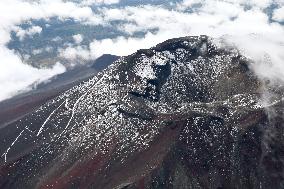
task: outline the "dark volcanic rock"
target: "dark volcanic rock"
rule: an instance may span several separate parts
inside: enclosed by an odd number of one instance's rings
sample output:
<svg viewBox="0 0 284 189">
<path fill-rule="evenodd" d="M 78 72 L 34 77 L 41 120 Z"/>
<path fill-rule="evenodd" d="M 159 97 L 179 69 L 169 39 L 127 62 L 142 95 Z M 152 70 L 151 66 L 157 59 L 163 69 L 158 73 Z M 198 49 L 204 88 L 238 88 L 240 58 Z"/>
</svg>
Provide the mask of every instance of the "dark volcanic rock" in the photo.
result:
<svg viewBox="0 0 284 189">
<path fill-rule="evenodd" d="M 101 71 L 108 67 L 110 65 L 115 61 L 119 59 L 119 57 L 114 55 L 109 54 L 105 54 L 96 59 L 92 66 L 92 68 L 93 68 L 98 71 Z"/>
<path fill-rule="evenodd" d="M 2 129 L 0 136 L 0 151 L 2 155 L 0 173 L 0 188 L 67 188 L 126 189 L 159 188 L 164 189 L 205 188 L 219 189 L 224 188 L 270 188 L 274 189 L 283 188 L 284 135 L 283 124 L 283 101 L 281 96 L 270 104 L 264 106 L 259 103 L 264 91 L 263 84 L 249 68 L 249 61 L 233 48 L 216 46 L 212 40 L 205 36 L 172 39 L 146 50 L 140 50 L 136 53 L 120 59 L 97 76 L 65 92 L 23 118 Z"/>
</svg>

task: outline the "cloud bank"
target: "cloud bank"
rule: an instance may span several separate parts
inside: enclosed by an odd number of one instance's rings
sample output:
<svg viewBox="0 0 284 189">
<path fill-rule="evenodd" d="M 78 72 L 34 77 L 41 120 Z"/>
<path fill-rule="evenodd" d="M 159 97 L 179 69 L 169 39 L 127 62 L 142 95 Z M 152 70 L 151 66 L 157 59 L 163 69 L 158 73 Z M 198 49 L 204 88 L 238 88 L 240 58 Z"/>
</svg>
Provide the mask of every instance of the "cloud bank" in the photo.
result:
<svg viewBox="0 0 284 189">
<path fill-rule="evenodd" d="M 25 1 L 23 0 L 4 0 L 0 2 L 0 79 L 0 101 L 13 96 L 19 91 L 26 89 L 35 82 L 43 81 L 57 74 L 64 72 L 65 68 L 60 63 L 56 63 L 54 67 L 50 69 L 38 69 L 26 64 L 14 51 L 7 48 L 7 44 L 11 39 L 10 32 L 14 30 L 21 41 L 26 37 L 30 37 L 41 32 L 42 28 L 38 26 L 33 26 L 24 30 L 16 26 L 33 19 L 48 19 L 52 17 L 57 17 L 61 19 L 71 18 L 78 21 L 90 21 L 93 23 L 99 22 L 96 18 L 90 7 L 75 3 L 58 0 Z"/>
<path fill-rule="evenodd" d="M 42 82 L 50 78 L 55 75 L 65 72 L 65 68 L 61 63 L 57 63 L 50 69 L 38 69 L 30 66 L 23 63 L 20 58 L 15 55 L 14 52 L 0 46 L 0 55 L 1 59 L 0 68 L 0 85 L 1 91 L 0 96 L 0 100 L 3 100 L 13 96 L 20 92 L 22 90 L 27 90 L 29 86 L 33 84 Z"/>
</svg>

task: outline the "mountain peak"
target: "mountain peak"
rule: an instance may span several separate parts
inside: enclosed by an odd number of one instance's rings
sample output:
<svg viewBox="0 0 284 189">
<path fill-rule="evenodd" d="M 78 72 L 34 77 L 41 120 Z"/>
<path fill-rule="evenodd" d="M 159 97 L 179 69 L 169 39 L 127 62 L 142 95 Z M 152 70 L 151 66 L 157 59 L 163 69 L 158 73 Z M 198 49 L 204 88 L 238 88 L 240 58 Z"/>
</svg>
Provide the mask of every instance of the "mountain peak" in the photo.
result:
<svg viewBox="0 0 284 189">
<path fill-rule="evenodd" d="M 196 36 L 168 40 L 150 49 L 140 50 L 130 56 L 122 57 L 98 75 L 83 83 L 76 86 L 50 101 L 32 113 L 8 126 L 18 128 L 1 133 L 0 139 L 3 144 L 0 148 L 2 155 L 0 186 L 28 188 L 125 188 L 129 189 L 144 188 L 185 188 L 189 186 L 196 188 L 259 188 L 259 186 L 281 186 L 279 182 L 271 182 L 280 180 L 280 173 L 275 170 L 275 174 L 271 176 L 269 167 L 281 162 L 272 162 L 273 155 L 263 151 L 263 134 L 272 130 L 263 128 L 271 123 L 263 106 L 259 103 L 261 88 L 261 82 L 249 68 L 249 61 L 233 48 L 218 47 L 208 36 Z M 282 102 L 278 102 L 272 106 L 279 112 Z"/>
</svg>

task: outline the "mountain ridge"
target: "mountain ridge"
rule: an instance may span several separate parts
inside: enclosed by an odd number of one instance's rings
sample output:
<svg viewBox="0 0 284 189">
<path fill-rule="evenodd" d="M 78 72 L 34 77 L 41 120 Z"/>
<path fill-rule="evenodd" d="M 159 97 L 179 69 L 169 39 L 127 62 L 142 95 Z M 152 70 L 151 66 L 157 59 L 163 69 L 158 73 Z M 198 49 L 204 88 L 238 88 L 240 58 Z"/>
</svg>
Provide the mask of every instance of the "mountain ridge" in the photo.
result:
<svg viewBox="0 0 284 189">
<path fill-rule="evenodd" d="M 2 160 L 0 164 L 0 187 L 5 188 L 82 188 L 123 188 L 127 189 L 150 188 L 278 188 L 283 184 L 282 170 L 276 168 L 283 164 L 281 155 L 283 143 L 281 138 L 283 122 L 283 99 L 269 106 L 275 111 L 273 121 L 266 110 L 267 106 L 259 103 L 263 92 L 263 84 L 249 67 L 249 61 L 234 48 L 220 48 L 208 36 L 190 36 L 168 40 L 150 49 L 139 50 L 133 54 L 119 59 L 107 69 L 86 82 L 76 86 L 50 101 L 31 114 L 13 124 L 18 129 L 2 131 L 0 135 Z M 275 132 L 277 137 L 268 138 L 270 132 Z"/>
</svg>

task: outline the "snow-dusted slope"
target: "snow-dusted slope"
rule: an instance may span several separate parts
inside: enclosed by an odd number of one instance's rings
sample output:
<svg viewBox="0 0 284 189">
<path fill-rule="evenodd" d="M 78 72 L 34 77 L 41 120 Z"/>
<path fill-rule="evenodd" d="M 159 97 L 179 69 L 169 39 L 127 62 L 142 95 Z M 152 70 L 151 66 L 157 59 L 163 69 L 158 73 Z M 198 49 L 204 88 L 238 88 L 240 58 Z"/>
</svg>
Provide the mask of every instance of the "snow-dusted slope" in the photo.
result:
<svg viewBox="0 0 284 189">
<path fill-rule="evenodd" d="M 158 45 L 152 49 L 140 50 L 132 55 L 120 59 L 99 75 L 71 89 L 50 101 L 32 113 L 2 129 L 0 136 L 1 144 L 0 150 L 1 154 L 0 188 L 149 188 L 257 188 L 269 186 L 276 189 L 282 182 L 281 171 L 271 175 L 268 167 L 263 162 L 266 156 L 275 158 L 267 153 L 268 147 L 263 147 L 267 142 L 264 135 L 268 126 L 273 127 L 274 122 L 270 122 L 263 106 L 258 103 L 262 92 L 262 84 L 249 69 L 248 60 L 239 54 L 237 49 L 217 47 L 212 40 L 205 36 L 172 39 Z M 282 106 L 280 101 L 272 105 L 278 117 Z M 281 159 L 275 163 L 283 163 Z"/>
</svg>

